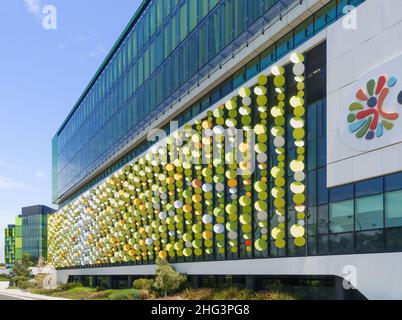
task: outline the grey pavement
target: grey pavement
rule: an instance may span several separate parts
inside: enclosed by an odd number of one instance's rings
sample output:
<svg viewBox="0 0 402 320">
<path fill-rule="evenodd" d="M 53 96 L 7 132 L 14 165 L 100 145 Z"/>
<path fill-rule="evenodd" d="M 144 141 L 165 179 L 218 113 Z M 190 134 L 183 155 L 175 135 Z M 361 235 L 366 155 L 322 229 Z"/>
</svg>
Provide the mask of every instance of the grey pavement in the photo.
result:
<svg viewBox="0 0 402 320">
<path fill-rule="evenodd" d="M 0 300 L 68 300 L 70 299 L 59 298 L 42 295 L 32 294 L 28 292 L 23 291 L 19 289 L 8 289 L 8 282 L 0 282 Z"/>
</svg>

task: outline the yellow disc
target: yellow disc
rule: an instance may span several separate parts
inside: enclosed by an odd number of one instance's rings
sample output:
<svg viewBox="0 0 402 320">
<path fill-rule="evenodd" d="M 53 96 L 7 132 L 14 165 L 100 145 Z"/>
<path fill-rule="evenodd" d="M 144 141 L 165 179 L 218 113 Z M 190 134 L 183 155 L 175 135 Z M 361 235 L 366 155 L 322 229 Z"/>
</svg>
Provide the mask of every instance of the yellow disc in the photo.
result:
<svg viewBox="0 0 402 320">
<path fill-rule="evenodd" d="M 275 241 L 275 246 L 280 249 L 285 247 L 286 243 L 285 240 L 281 239 L 279 239 Z"/>
<path fill-rule="evenodd" d="M 263 86 L 267 84 L 268 79 L 266 75 L 262 74 L 258 76 L 257 83 L 261 86 Z"/>
<path fill-rule="evenodd" d="M 304 237 L 299 237 L 301 238 L 296 238 L 295 241 L 295 245 L 299 247 L 301 247 L 305 245 L 306 241 Z"/>
<path fill-rule="evenodd" d="M 231 100 L 230 100 L 226 102 L 225 105 L 226 109 L 231 110 L 235 109 L 236 108 L 236 104 L 235 101 Z"/>
<path fill-rule="evenodd" d="M 248 97 L 251 95 L 251 91 L 250 89 L 246 87 L 242 87 L 239 91 L 239 95 L 243 98 Z"/>
</svg>

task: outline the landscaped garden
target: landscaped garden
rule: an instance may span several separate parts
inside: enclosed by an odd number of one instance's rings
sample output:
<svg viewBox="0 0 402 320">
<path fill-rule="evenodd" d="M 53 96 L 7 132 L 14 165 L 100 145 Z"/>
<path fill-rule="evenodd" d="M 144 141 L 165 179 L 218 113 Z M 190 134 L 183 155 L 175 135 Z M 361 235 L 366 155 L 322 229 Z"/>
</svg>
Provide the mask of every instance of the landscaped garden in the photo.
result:
<svg viewBox="0 0 402 320">
<path fill-rule="evenodd" d="M 21 260 L 16 262 L 9 279 L 12 287 L 27 291 L 34 294 L 38 294 L 61 298 L 80 300 L 145 300 L 149 299 L 178 300 L 296 300 L 294 296 L 274 290 L 270 291 L 255 292 L 250 290 L 233 287 L 221 288 L 202 288 L 196 289 L 189 287 L 186 275 L 183 275 L 174 270 L 166 260 L 158 260 L 155 275 L 152 279 L 145 278 L 134 280 L 132 288 L 116 290 L 99 287 L 93 288 L 84 286 L 78 282 L 72 282 L 58 285 L 56 289 L 47 289 L 43 288 L 43 279 L 39 276 L 34 277 L 31 273 L 29 268 L 32 264 L 26 255 Z"/>
</svg>

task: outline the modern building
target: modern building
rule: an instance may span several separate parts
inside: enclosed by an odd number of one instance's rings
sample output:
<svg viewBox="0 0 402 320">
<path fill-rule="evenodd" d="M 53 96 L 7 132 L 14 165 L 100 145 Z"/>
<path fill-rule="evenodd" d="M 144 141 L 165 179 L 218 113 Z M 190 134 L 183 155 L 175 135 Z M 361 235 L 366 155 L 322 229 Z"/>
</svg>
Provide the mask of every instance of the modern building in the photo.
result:
<svg viewBox="0 0 402 320">
<path fill-rule="evenodd" d="M 57 281 L 62 282 L 77 276 L 86 281 L 114 283 L 154 273 L 156 258 L 167 258 L 179 272 L 187 273 L 195 284 L 235 283 L 263 289 L 273 278 L 298 283 L 316 279 L 332 282 L 340 293 L 348 292 L 349 282 L 368 298 L 401 298 L 402 277 L 399 270 L 402 260 L 402 131 L 401 57 L 402 2 L 394 0 L 208 0 L 153 0 L 144 1 L 58 131 L 53 140 L 53 196 L 60 209 L 49 219 L 49 259 L 57 269 Z M 234 129 L 240 130 L 243 142 L 239 143 Z M 162 128 L 169 136 L 165 138 L 156 128 Z M 171 121 L 178 121 L 177 132 Z"/>
<path fill-rule="evenodd" d="M 15 224 L 9 225 L 5 230 L 5 260 L 6 268 L 8 269 L 13 267 L 15 261 L 22 258 L 22 221 L 21 216 L 17 216 L 15 220 Z"/>
<path fill-rule="evenodd" d="M 22 217 L 23 216 L 19 215 L 16 217 L 15 224 L 15 260 L 18 260 L 22 258 Z"/>
<path fill-rule="evenodd" d="M 49 207 L 42 205 L 36 205 L 22 208 L 22 215 L 18 217 L 22 223 L 22 254 L 28 253 L 33 261 L 37 261 L 39 257 L 47 258 L 47 222 L 49 215 L 53 213 L 55 210 Z"/>
<path fill-rule="evenodd" d="M 15 260 L 15 225 L 8 225 L 6 229 L 5 230 L 5 264 L 7 269 L 11 268 L 14 264 Z"/>
</svg>

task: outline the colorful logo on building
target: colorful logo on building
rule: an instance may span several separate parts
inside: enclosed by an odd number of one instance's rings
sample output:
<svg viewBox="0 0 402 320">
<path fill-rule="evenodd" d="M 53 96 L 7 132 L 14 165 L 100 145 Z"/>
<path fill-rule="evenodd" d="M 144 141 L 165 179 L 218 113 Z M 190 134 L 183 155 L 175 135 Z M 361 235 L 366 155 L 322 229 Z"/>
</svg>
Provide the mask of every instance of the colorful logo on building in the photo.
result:
<svg viewBox="0 0 402 320">
<path fill-rule="evenodd" d="M 365 88 L 360 88 L 355 95 L 357 101 L 352 102 L 349 106 L 349 110 L 350 112 L 347 117 L 347 120 L 349 124 L 349 132 L 355 135 L 359 139 L 371 140 L 382 137 L 385 131 L 389 131 L 393 129 L 395 120 L 399 119 L 399 114 L 396 112 L 387 112 L 384 108 L 384 103 L 390 92 L 398 82 L 397 78 L 393 76 L 389 77 L 382 75 L 376 80 L 373 78 L 368 81 Z M 402 104 L 402 91 L 397 97 L 396 103 Z"/>
</svg>

